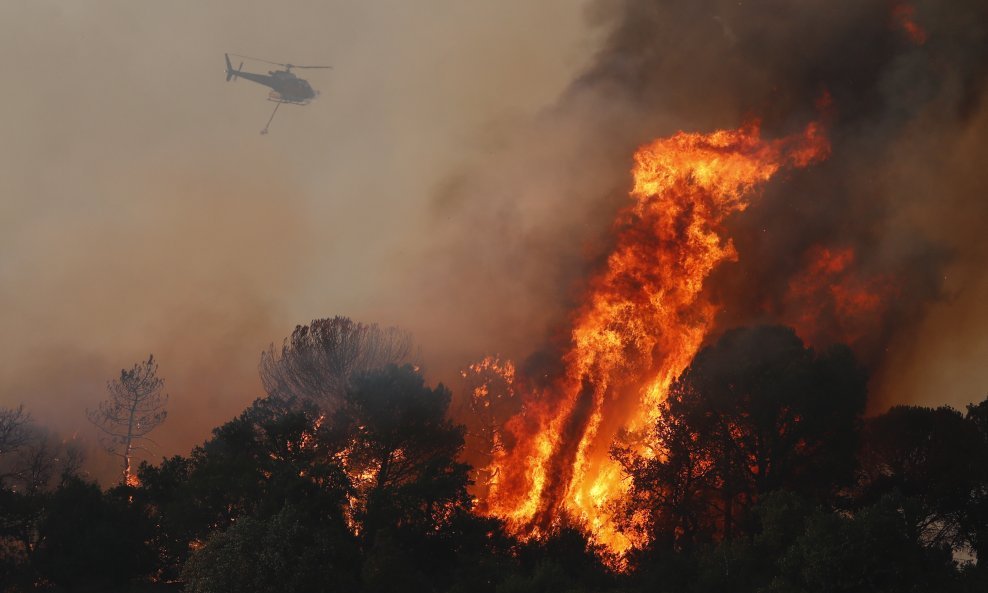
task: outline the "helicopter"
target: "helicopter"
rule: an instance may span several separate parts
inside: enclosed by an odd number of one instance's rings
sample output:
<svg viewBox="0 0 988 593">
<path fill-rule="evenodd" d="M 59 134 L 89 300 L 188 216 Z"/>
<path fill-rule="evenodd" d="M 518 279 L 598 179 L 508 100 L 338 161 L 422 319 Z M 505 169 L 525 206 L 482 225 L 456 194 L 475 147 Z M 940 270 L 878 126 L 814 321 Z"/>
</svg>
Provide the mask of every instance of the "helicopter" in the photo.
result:
<svg viewBox="0 0 988 593">
<path fill-rule="evenodd" d="M 243 78 L 271 88 L 272 90 L 268 96 L 268 100 L 277 104 L 261 134 L 267 134 L 269 126 L 281 104 L 287 103 L 297 105 L 306 105 L 318 95 L 318 91 L 314 90 L 309 83 L 292 72 L 292 69 L 328 69 L 332 66 L 299 66 L 288 63 L 280 63 L 234 54 L 235 57 L 262 62 L 282 67 L 284 69 L 271 71 L 266 74 L 243 72 L 243 61 L 235 70 L 230 60 L 230 54 L 224 54 L 226 63 L 226 82 Z"/>
</svg>

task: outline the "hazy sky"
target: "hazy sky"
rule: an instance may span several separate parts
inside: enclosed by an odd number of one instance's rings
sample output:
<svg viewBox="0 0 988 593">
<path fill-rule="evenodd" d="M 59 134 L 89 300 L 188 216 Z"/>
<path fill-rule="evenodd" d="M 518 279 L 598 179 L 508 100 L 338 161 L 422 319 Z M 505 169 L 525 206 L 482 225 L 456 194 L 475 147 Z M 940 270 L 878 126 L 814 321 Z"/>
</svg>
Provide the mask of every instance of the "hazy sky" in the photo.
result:
<svg viewBox="0 0 988 593">
<path fill-rule="evenodd" d="M 364 321 L 402 322 L 401 266 L 414 265 L 401 255 L 428 239 L 434 192 L 460 163 L 482 157 L 489 132 L 531 117 L 551 103 L 592 56 L 596 39 L 579 2 L 568 0 L 487 2 L 379 0 L 219 1 L 10 0 L 0 3 L 0 68 L 8 82 L 0 99 L 0 349 L 0 406 L 24 402 L 38 419 L 66 432 L 87 431 L 82 412 L 103 397 L 105 381 L 153 351 L 171 396 L 171 417 L 158 436 L 164 453 L 182 452 L 260 393 L 255 369 L 261 349 L 312 318 L 344 314 Z M 246 81 L 224 82 L 224 51 L 295 63 L 332 65 L 334 69 L 301 71 L 322 94 L 311 106 L 282 106 L 267 136 L 258 135 L 274 104 L 265 101 L 268 89 Z M 269 65 L 246 61 L 245 70 L 265 72 Z"/>
<path fill-rule="evenodd" d="M 655 110 L 631 79 L 623 94 L 609 92 L 621 72 L 635 73 L 638 62 L 612 47 L 594 76 L 581 78 L 595 62 L 622 6 L 626 25 L 639 20 L 631 0 L 561 0 L 477 2 L 458 0 L 318 0 L 254 1 L 6 0 L 0 3 L 0 67 L 6 82 L 0 108 L 0 405 L 25 404 L 39 420 L 68 435 L 93 436 L 83 413 L 105 396 L 105 381 L 154 352 L 171 398 L 169 420 L 156 435 L 162 454 L 183 453 L 261 393 L 256 368 L 261 350 L 313 318 L 338 315 L 410 328 L 418 338 L 429 379 L 449 378 L 453 368 L 489 351 L 521 357 L 538 348 L 553 320 L 566 312 L 568 280 L 585 268 L 622 195 L 634 144 L 679 127 L 737 125 L 742 105 L 729 96 L 702 96 L 695 120 Z M 933 304 L 889 356 L 901 373 L 883 380 L 889 401 L 962 406 L 988 390 L 988 279 L 982 221 L 962 213 L 987 188 L 981 158 L 988 152 L 988 109 L 981 103 L 961 125 L 936 138 L 920 120 L 878 177 L 887 194 L 923 191 L 931 198 L 911 216 L 921 223 L 940 203 L 954 226 L 932 223 L 931 234 L 968 253 L 946 270 L 949 298 Z M 686 30 L 679 52 L 647 56 L 661 65 L 652 86 L 690 113 L 693 95 L 662 80 L 663 69 L 689 83 L 692 57 L 719 65 L 728 80 L 737 66 L 709 47 L 730 48 L 736 36 L 789 28 L 778 18 L 740 20 L 748 12 L 725 0 L 716 13 L 697 15 L 698 30 L 716 36 L 714 45 Z M 300 71 L 322 95 L 308 107 L 282 106 L 267 136 L 258 135 L 273 108 L 265 88 L 247 81 L 224 82 L 224 51 L 295 63 L 333 65 L 333 70 Z M 245 60 L 244 70 L 264 72 L 271 66 Z M 654 34 L 635 37 L 628 38 L 649 48 Z M 828 1 L 810 3 L 827 14 Z"/>
</svg>

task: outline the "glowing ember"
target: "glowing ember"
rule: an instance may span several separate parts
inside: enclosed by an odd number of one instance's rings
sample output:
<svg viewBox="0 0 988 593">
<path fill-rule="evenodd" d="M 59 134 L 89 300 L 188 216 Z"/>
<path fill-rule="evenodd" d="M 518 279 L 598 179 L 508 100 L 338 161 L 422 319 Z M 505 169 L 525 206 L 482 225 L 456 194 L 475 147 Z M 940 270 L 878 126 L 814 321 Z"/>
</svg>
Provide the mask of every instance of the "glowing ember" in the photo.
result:
<svg viewBox="0 0 988 593">
<path fill-rule="evenodd" d="M 137 488 L 141 486 L 140 478 L 134 473 L 127 473 L 125 477 L 125 484 L 130 487 Z"/>
<path fill-rule="evenodd" d="M 627 489 L 618 464 L 611 459 L 608 451 L 622 430 L 637 431 L 649 424 L 672 379 L 686 367 L 713 326 L 715 306 L 703 293 L 704 281 L 719 263 L 737 258 L 734 248 L 722 225 L 726 217 L 747 208 L 749 195 L 784 166 L 803 167 L 828 155 L 829 146 L 818 125 L 810 125 L 801 135 L 774 141 L 762 141 L 757 122 L 733 131 L 717 131 L 710 134 L 680 133 L 640 148 L 634 160 L 632 204 L 622 212 L 616 225 L 617 241 L 604 269 L 590 281 L 584 305 L 574 314 L 570 348 L 564 357 L 565 371 L 545 392 L 523 394 L 524 408 L 504 425 L 504 444 L 494 451 L 484 509 L 505 519 L 520 536 L 538 537 L 566 514 L 588 530 L 597 542 L 620 554 L 637 543 L 615 528 L 611 508 Z"/>
</svg>

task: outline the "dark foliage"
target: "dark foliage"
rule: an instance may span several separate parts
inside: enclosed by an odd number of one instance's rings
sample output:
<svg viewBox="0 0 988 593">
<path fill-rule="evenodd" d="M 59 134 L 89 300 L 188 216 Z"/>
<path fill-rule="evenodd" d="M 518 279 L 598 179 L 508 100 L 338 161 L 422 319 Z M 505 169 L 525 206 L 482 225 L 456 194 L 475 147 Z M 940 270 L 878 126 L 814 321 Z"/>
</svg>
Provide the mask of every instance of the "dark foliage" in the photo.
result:
<svg viewBox="0 0 988 593">
<path fill-rule="evenodd" d="M 359 376 L 347 392 L 344 406 L 334 417 L 327 435 L 333 449 L 340 452 L 342 463 L 356 490 L 358 502 L 354 519 L 360 523 L 365 545 L 372 548 L 379 530 L 385 528 L 426 533 L 439 530 L 448 524 L 458 510 L 469 508 L 470 500 L 466 490 L 468 467 L 456 461 L 463 446 L 463 430 L 450 422 L 446 415 L 451 398 L 450 392 L 441 385 L 434 389 L 425 386 L 423 378 L 411 366 L 391 367 Z"/>
<path fill-rule="evenodd" d="M 290 409 L 270 400 L 259 400 L 237 418 L 214 430 L 213 438 L 194 450 L 189 458 L 176 456 L 156 466 L 142 465 L 139 474 L 142 484 L 139 499 L 149 506 L 159 526 L 156 542 L 163 561 L 163 577 L 174 578 L 192 549 L 199 546 L 215 531 L 225 529 L 244 516 L 265 520 L 281 512 L 287 506 L 326 522 L 334 522 L 343 530 L 343 509 L 349 482 L 332 452 L 318 446 L 318 434 L 323 417 L 312 408 Z"/>
<path fill-rule="evenodd" d="M 356 550 L 346 532 L 336 524 L 327 524 L 287 506 L 282 512 L 265 519 L 244 516 L 227 529 L 213 534 L 206 543 L 185 565 L 183 575 L 188 593 L 265 593 L 271 591 L 290 593 L 323 593 L 355 591 L 359 578 L 354 569 L 358 560 Z"/>
<path fill-rule="evenodd" d="M 104 493 L 94 484 L 71 477 L 52 493 L 46 502 L 44 517 L 38 527 L 39 544 L 33 558 L 33 567 L 41 582 L 47 582 L 63 590 L 96 591 L 122 588 L 128 583 L 145 579 L 153 570 L 155 563 L 155 553 L 146 543 L 152 535 L 152 524 L 139 506 L 130 503 L 132 490 L 124 485 Z"/>
<path fill-rule="evenodd" d="M 664 593 L 982 592 L 988 584 L 984 558 L 988 528 L 988 399 L 965 410 L 898 407 L 862 422 L 865 377 L 846 349 L 809 350 L 786 328 L 762 327 L 733 331 L 700 353 L 674 385 L 653 434 L 666 454 L 645 460 L 628 448 L 614 450 L 634 483 L 624 510 L 644 518 L 651 544 L 620 559 L 610 557 L 583 532 L 564 521 L 542 540 L 520 541 L 506 534 L 502 522 L 473 514 L 463 453 L 464 430 L 449 421 L 450 392 L 441 385 L 429 388 L 415 368 L 392 366 L 352 376 L 336 408 L 330 413 L 309 403 L 282 398 L 260 399 L 189 454 L 139 467 L 140 486 L 102 490 L 65 472 L 54 488 L 47 481 L 9 476 L 0 491 L 0 591 L 141 591 L 180 585 L 190 592 L 310 591 L 488 593 Z"/>
<path fill-rule="evenodd" d="M 769 326 L 729 331 L 714 345 L 703 350 L 671 387 L 652 437 L 663 455 L 643 458 L 632 448 L 618 448 L 614 453 L 634 482 L 625 513 L 630 517 L 643 517 L 655 546 L 680 548 L 734 536 L 751 528 L 748 510 L 770 491 L 786 489 L 826 501 L 853 477 L 857 424 L 864 407 L 866 377 L 846 348 L 836 347 L 819 354 L 806 348 L 791 329 Z"/>
<path fill-rule="evenodd" d="M 899 406 L 867 422 L 863 430 L 864 444 L 861 455 L 861 475 L 857 500 L 865 504 L 892 493 L 911 499 L 916 507 L 915 527 L 928 545 L 955 548 L 976 546 L 979 541 L 977 531 L 979 503 L 983 504 L 988 478 L 988 445 L 975 423 L 951 408 L 926 408 Z"/>
<path fill-rule="evenodd" d="M 565 522 L 542 541 L 529 541 L 519 547 L 516 553 L 518 564 L 517 569 L 504 580 L 497 590 L 500 593 L 552 593 L 556 591 L 564 591 L 572 593 L 584 593 L 616 590 L 618 578 L 604 563 L 605 555 L 602 547 L 592 544 L 580 529 Z"/>
<path fill-rule="evenodd" d="M 897 406 L 880 416 L 868 420 L 864 428 L 860 476 L 855 499 L 861 503 L 867 503 L 891 494 L 907 497 L 916 507 L 913 526 L 927 546 L 954 549 L 966 548 L 984 557 L 988 552 L 985 528 L 988 508 L 988 433 L 984 429 L 988 399 L 980 404 L 969 406 L 967 416 L 954 409 L 942 407 L 937 409 L 903 406 Z"/>
<path fill-rule="evenodd" d="M 351 518 L 363 550 L 362 580 L 367 591 L 406 591 L 408 587 L 431 590 L 442 584 L 450 584 L 459 564 L 460 544 L 454 534 L 476 537 L 478 528 L 484 528 L 468 515 L 471 504 L 466 488 L 468 467 L 457 461 L 463 447 L 463 430 L 446 418 L 452 394 L 441 385 L 433 389 L 426 386 L 421 376 L 410 366 L 393 366 L 357 376 L 347 392 L 344 405 L 335 415 L 326 433 L 328 445 L 337 452 L 354 490 L 350 502 Z"/>
</svg>

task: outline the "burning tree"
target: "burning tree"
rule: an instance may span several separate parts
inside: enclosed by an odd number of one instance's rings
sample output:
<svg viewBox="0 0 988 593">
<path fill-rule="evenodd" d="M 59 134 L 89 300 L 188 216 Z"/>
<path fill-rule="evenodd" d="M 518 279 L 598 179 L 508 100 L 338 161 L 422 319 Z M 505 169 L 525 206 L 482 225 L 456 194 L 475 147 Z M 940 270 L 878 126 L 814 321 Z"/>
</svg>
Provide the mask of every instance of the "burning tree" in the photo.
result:
<svg viewBox="0 0 988 593">
<path fill-rule="evenodd" d="M 132 485 L 135 481 L 132 465 L 132 459 L 136 451 L 146 451 L 144 442 L 152 442 L 147 435 L 164 422 L 167 415 L 165 408 L 168 398 L 167 394 L 162 394 L 164 381 L 157 376 L 158 365 L 150 354 L 148 360 L 134 365 L 130 370 L 122 369 L 119 378 L 107 383 L 109 398 L 101 402 L 96 410 L 87 410 L 87 417 L 100 431 L 100 442 L 108 452 L 121 458 L 123 466 L 122 474 L 123 482 Z"/>
<path fill-rule="evenodd" d="M 628 521 L 646 525 L 646 538 L 662 545 L 729 539 L 749 524 L 748 511 L 770 492 L 786 490 L 824 503 L 852 480 L 857 441 L 857 423 L 864 409 L 867 377 L 846 347 L 837 346 L 819 353 L 805 347 L 792 330 L 778 325 L 730 330 L 716 344 L 703 350 L 670 388 L 668 398 L 660 405 L 658 418 L 650 437 L 654 449 L 644 455 L 632 447 L 618 448 L 614 453 L 632 480 L 631 495 L 624 502 Z"/>
<path fill-rule="evenodd" d="M 375 324 L 363 324 L 342 316 L 332 318 L 318 319 L 305 326 L 297 326 L 289 338 L 285 339 L 280 349 L 272 345 L 262 353 L 259 368 L 262 383 L 269 396 L 287 400 L 293 398 L 314 403 L 327 411 L 333 411 L 341 405 L 346 388 L 352 376 L 359 373 L 406 361 L 412 349 L 411 334 L 395 327 L 382 328 Z"/>
<path fill-rule="evenodd" d="M 446 525 L 458 511 L 468 508 L 467 481 L 467 466 L 456 461 L 464 445 L 463 430 L 446 418 L 452 395 L 442 384 L 430 389 L 419 373 L 409 366 L 393 366 L 360 375 L 346 393 L 345 404 L 335 416 L 329 435 L 343 467 L 352 482 L 356 496 L 352 501 L 356 528 L 368 547 L 373 547 L 376 536 L 384 527 L 414 529 L 427 533 Z"/>
<path fill-rule="evenodd" d="M 431 575 L 449 568 L 441 559 L 452 552 L 446 546 L 463 546 L 465 528 L 487 542 L 487 522 L 471 523 L 467 466 L 457 461 L 463 447 L 463 430 L 447 418 L 451 395 L 444 386 L 429 387 L 413 366 L 388 367 L 354 376 L 335 414 L 322 413 L 309 403 L 289 408 L 274 398 L 261 398 L 237 418 L 214 430 L 213 437 L 186 459 L 177 457 L 164 461 L 159 468 L 141 465 L 141 484 L 155 504 L 155 520 L 163 529 L 162 543 L 176 569 L 193 549 L 199 548 L 185 568 L 186 588 L 191 591 L 270 591 L 276 583 L 279 591 L 353 590 L 352 579 L 361 578 L 365 590 L 430 590 Z"/>
<path fill-rule="evenodd" d="M 486 502 L 488 485 L 496 481 L 498 476 L 492 469 L 492 461 L 504 448 L 504 421 L 520 412 L 521 402 L 515 390 L 516 372 L 514 364 L 497 356 L 488 356 L 481 361 L 470 365 L 460 373 L 463 380 L 462 387 L 456 392 L 451 408 L 453 417 L 464 424 L 466 430 L 463 459 L 472 466 L 473 492 L 482 504 Z"/>
</svg>

